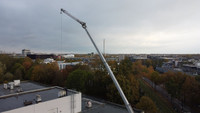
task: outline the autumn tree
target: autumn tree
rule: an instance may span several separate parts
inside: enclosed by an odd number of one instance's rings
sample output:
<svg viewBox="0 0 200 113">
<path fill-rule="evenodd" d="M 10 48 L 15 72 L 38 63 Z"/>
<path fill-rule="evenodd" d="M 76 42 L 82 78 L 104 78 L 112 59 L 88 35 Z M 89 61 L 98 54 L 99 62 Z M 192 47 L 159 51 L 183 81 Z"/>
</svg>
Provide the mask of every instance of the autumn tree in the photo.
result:
<svg viewBox="0 0 200 113">
<path fill-rule="evenodd" d="M 196 105 L 200 104 L 200 98 L 199 100 L 200 90 L 199 91 L 200 86 L 199 88 L 200 84 L 195 80 L 195 78 L 191 76 L 187 76 L 187 77 L 184 83 L 183 84 L 181 90 L 182 100 L 185 104 L 185 102 L 189 104 L 190 105 Z"/>
<path fill-rule="evenodd" d="M 186 75 L 180 72 L 176 73 L 172 72 L 169 72 L 165 73 L 165 82 L 164 80 L 165 84 L 165 87 L 169 94 L 171 94 L 171 97 L 179 98 L 180 96 L 180 94 L 181 88 L 186 78 Z"/>
<path fill-rule="evenodd" d="M 30 57 L 25 57 L 24 60 L 23 65 L 26 71 L 27 70 L 32 66 L 32 63 L 33 65 L 32 59 L 28 58 Z"/>
<path fill-rule="evenodd" d="M 126 58 L 123 60 L 122 60 L 117 68 L 117 73 L 120 75 L 127 76 L 132 73 L 132 63 L 130 59 Z"/>
<path fill-rule="evenodd" d="M 146 69 L 148 70 L 145 77 L 149 78 L 150 79 L 151 79 L 151 75 L 154 71 L 154 70 L 152 66 L 150 66 Z"/>
<path fill-rule="evenodd" d="M 133 63 L 132 68 L 132 73 L 137 76 L 139 77 L 143 76 L 147 76 L 148 72 L 149 72 L 147 67 L 143 65 L 142 66 L 142 61 L 141 60 L 137 60 L 137 61 Z"/>
<path fill-rule="evenodd" d="M 152 66 L 152 60 L 150 59 L 146 59 L 148 60 L 143 60 L 143 64 L 148 67 Z"/>
<path fill-rule="evenodd" d="M 107 60 L 108 64 L 113 72 L 114 73 L 118 72 L 117 71 L 117 69 L 118 63 L 116 61 L 112 60 L 113 61 L 108 61 Z"/>
<path fill-rule="evenodd" d="M 116 77 L 124 93 L 131 104 L 136 104 L 137 100 L 138 102 L 139 96 L 139 84 L 136 79 L 135 79 L 133 75 L 129 75 L 128 77 L 121 75 L 120 75 L 116 76 Z M 107 95 L 108 99 L 114 102 L 120 103 L 124 103 L 123 102 L 114 84 L 115 83 L 111 83 L 107 88 L 107 93 L 108 91 Z"/>
<path fill-rule="evenodd" d="M 155 90 L 156 88 L 155 84 L 156 85 L 161 84 L 162 83 L 162 79 L 158 72 L 155 71 L 151 74 L 150 79 L 155 85 L 154 85 Z"/>
<path fill-rule="evenodd" d="M 58 70 L 59 72 L 58 65 L 56 63 L 52 63 L 50 64 L 42 64 L 34 66 L 32 73 L 32 77 L 31 79 L 35 81 L 47 84 L 52 84 L 56 75 L 57 75 Z"/>
<path fill-rule="evenodd" d="M 157 113 L 157 111 L 158 113 L 157 108 L 155 104 L 150 98 L 146 96 L 142 96 L 139 102 L 139 103 L 136 104 L 136 108 L 141 109 L 145 111 L 145 113 Z"/>
<path fill-rule="evenodd" d="M 100 58 L 98 58 L 100 57 L 95 55 L 94 59 L 90 62 L 90 65 L 93 70 L 102 70 L 102 72 L 105 68 Z"/>
</svg>

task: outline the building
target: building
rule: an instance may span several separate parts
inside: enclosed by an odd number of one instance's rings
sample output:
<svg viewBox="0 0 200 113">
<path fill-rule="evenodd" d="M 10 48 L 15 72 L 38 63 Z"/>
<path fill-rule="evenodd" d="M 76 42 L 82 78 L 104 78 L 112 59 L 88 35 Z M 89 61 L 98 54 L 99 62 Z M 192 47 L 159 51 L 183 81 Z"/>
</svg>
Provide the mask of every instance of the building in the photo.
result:
<svg viewBox="0 0 200 113">
<path fill-rule="evenodd" d="M 134 62 L 137 60 L 144 60 L 148 59 L 146 54 L 137 54 L 139 55 L 136 54 L 134 55 L 129 56 L 129 59 Z"/>
<path fill-rule="evenodd" d="M 81 92 L 79 92 L 72 90 L 56 86 L 48 86 L 34 82 L 29 81 L 25 81 L 21 82 L 18 80 L 14 81 L 7 84 L 0 84 L 0 113 L 54 113 L 126 113 L 128 112 L 125 106 L 105 101 L 106 100 L 97 99 L 93 97 L 89 97 L 81 94 Z M 137 109 L 133 109 L 135 113 L 145 113 L 142 111 Z"/>
<path fill-rule="evenodd" d="M 57 86 L 49 87 L 36 83 L 32 82 L 23 82 L 18 86 L 13 88 L 5 87 L 7 85 L 0 85 L 0 112 L 3 113 L 28 113 L 26 112 L 33 113 L 74 113 L 81 112 L 82 103 L 81 98 L 81 94 L 82 93 L 71 90 L 66 90 L 63 88 Z"/>
<path fill-rule="evenodd" d="M 65 69 L 67 65 L 68 66 L 74 66 L 80 64 L 80 62 L 67 62 L 61 61 L 57 61 L 59 68 L 59 70 Z"/>
<path fill-rule="evenodd" d="M 66 54 L 61 56 L 64 58 L 74 58 L 76 56 L 73 54 Z"/>
<path fill-rule="evenodd" d="M 45 63 L 46 64 L 55 62 L 55 60 L 51 58 L 46 58 L 48 59 L 44 59 L 43 63 Z"/>
<path fill-rule="evenodd" d="M 34 60 L 37 59 L 44 59 L 51 58 L 56 59 L 56 55 L 52 54 L 27 54 L 27 58 L 28 57 Z"/>
<path fill-rule="evenodd" d="M 200 74 L 200 73 L 197 72 L 199 72 L 199 68 L 195 65 L 191 64 L 183 64 L 182 69 L 186 74 L 191 75 L 196 75 Z"/>
<path fill-rule="evenodd" d="M 22 51 L 22 55 L 24 56 L 28 56 L 26 55 L 31 54 L 31 51 L 27 49 L 23 49 Z"/>
</svg>

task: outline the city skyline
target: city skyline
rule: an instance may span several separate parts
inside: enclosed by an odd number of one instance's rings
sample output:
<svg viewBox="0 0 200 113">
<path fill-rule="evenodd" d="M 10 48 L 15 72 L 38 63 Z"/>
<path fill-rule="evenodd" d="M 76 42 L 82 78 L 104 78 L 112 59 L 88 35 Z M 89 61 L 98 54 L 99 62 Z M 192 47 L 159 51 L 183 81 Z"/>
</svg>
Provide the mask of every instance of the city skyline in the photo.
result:
<svg viewBox="0 0 200 113">
<path fill-rule="evenodd" d="M 29 49 L 35 52 L 43 52 L 52 53 L 56 52 L 83 53 L 96 52 L 96 51 L 81 26 L 65 15 L 60 14 L 60 8 L 64 8 L 76 17 L 87 23 L 89 32 L 90 32 L 100 50 L 103 51 L 103 40 L 106 39 L 106 53 L 138 53 L 136 54 L 144 53 L 148 54 L 152 53 L 179 54 L 196 54 L 200 53 L 199 47 L 200 39 L 199 41 L 200 34 L 198 33 L 200 29 L 200 15 L 198 11 L 200 10 L 200 1 L 195 0 L 191 1 L 184 0 L 180 1 L 169 0 L 167 1 L 162 0 L 160 1 L 155 0 L 151 1 L 142 0 L 140 1 L 122 1 L 118 0 L 104 1 L 92 1 L 90 0 L 77 2 L 72 0 L 48 1 L 47 0 L 41 1 L 37 0 L 33 1 L 29 0 L 21 0 L 15 1 L 1 0 L 0 3 L 0 51 L 15 52 L 21 52 L 22 49 Z M 62 39 L 61 36 L 61 22 L 62 24 Z"/>
</svg>

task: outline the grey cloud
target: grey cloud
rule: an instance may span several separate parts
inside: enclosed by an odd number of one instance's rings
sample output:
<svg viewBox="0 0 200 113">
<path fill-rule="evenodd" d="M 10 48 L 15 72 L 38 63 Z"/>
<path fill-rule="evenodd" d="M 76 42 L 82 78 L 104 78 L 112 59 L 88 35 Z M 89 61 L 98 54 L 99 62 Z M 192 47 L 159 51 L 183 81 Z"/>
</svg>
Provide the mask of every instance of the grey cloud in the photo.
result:
<svg viewBox="0 0 200 113">
<path fill-rule="evenodd" d="M 61 40 L 62 42 L 62 50 L 65 52 L 77 52 L 85 53 L 95 51 L 90 41 L 81 26 L 70 18 L 63 14 L 62 17 L 62 41 L 61 38 L 61 15 L 59 12 L 60 8 L 64 8 L 81 20 L 87 22 L 88 28 L 90 32 L 100 49 L 101 51 L 103 39 L 106 39 L 106 48 L 108 53 L 188 53 L 199 53 L 199 45 L 196 43 L 200 43 L 198 39 L 199 35 L 197 31 L 200 31 L 200 24 L 199 22 L 200 16 L 199 12 L 200 8 L 200 2 L 196 0 L 190 1 L 184 0 L 180 1 L 172 0 L 142 0 L 138 1 L 106 0 L 97 1 L 91 0 L 82 1 L 66 0 L 58 0 L 60 1 L 52 0 L 19 0 L 15 1 L 7 0 L 0 0 L 0 50 L 13 51 L 11 50 L 20 52 L 22 48 L 27 48 L 37 52 L 37 51 L 52 52 L 57 52 L 61 50 Z"/>
</svg>

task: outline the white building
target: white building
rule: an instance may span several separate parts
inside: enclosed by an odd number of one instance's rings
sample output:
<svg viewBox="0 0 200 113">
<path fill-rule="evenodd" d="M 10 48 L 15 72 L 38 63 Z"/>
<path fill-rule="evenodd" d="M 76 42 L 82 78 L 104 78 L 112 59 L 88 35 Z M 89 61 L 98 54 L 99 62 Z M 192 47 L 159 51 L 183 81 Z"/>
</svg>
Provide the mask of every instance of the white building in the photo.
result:
<svg viewBox="0 0 200 113">
<path fill-rule="evenodd" d="M 195 65 L 196 67 L 200 68 L 200 62 L 196 62 Z"/>
<path fill-rule="evenodd" d="M 2 87 L 4 85 L 0 85 L 0 113 L 74 113 L 81 112 L 82 105 L 81 94 L 82 93 L 67 89 L 69 90 L 66 91 L 66 90 L 62 88 L 57 86 L 49 87 L 42 86 L 38 84 L 30 82 L 21 82 L 20 87 L 19 86 L 14 88 L 15 89 L 6 89 Z M 22 88 L 22 90 L 18 92 L 19 88 Z"/>
<path fill-rule="evenodd" d="M 76 56 L 73 54 L 65 54 L 67 55 L 62 55 L 62 57 L 67 58 L 74 58 Z"/>
<path fill-rule="evenodd" d="M 47 58 L 46 60 L 45 58 L 43 62 L 46 64 L 50 63 L 55 62 L 55 60 L 51 58 Z"/>
<path fill-rule="evenodd" d="M 59 70 L 65 69 L 67 65 L 68 66 L 74 66 L 80 64 L 80 62 L 67 62 L 61 61 L 57 61 L 59 68 Z"/>
<path fill-rule="evenodd" d="M 117 105 L 116 103 L 107 102 L 104 100 L 100 101 L 96 101 L 88 98 L 82 97 L 82 93 L 73 90 L 67 89 L 62 88 L 57 86 L 49 87 L 46 86 L 35 82 L 24 81 L 19 83 L 19 80 L 13 82 L 14 86 L 13 89 L 7 88 L 3 85 L 5 84 L 0 84 L 0 113 L 81 113 L 126 113 L 128 112 L 125 106 L 121 105 Z M 140 110 L 134 109 L 134 113 L 145 113 L 141 110 Z"/>
<path fill-rule="evenodd" d="M 147 55 L 145 54 L 141 54 L 137 55 L 132 55 L 131 57 L 136 60 L 143 60 L 147 59 Z"/>
</svg>

